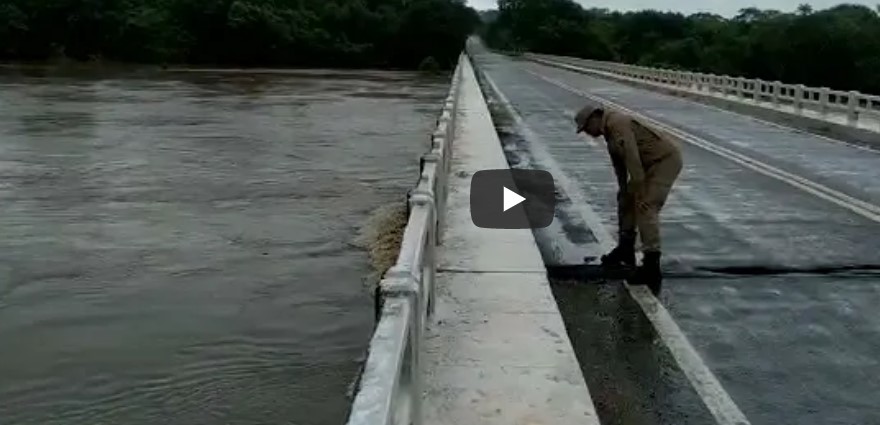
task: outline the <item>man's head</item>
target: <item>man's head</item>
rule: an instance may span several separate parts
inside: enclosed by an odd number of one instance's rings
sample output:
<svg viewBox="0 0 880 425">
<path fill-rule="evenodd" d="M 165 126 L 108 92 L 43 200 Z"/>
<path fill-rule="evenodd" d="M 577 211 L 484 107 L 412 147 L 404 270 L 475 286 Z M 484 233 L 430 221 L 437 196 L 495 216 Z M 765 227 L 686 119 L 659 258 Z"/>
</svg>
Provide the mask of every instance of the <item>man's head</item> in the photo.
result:
<svg viewBox="0 0 880 425">
<path fill-rule="evenodd" d="M 592 137 L 599 137 L 602 133 L 602 120 L 604 113 L 604 111 L 601 106 L 587 105 L 579 111 L 575 118 L 576 128 L 577 133 L 585 132 Z"/>
</svg>

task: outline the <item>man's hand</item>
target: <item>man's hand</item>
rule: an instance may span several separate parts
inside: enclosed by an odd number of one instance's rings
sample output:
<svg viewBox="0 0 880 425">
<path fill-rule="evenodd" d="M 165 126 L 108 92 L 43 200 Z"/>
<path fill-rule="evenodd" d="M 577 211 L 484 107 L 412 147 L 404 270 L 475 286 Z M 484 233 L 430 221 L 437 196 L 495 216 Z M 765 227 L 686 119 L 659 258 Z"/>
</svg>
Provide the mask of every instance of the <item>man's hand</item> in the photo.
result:
<svg viewBox="0 0 880 425">
<path fill-rule="evenodd" d="M 638 212 L 643 212 L 648 211 L 650 205 L 646 202 L 646 198 L 644 195 L 644 185 L 643 181 L 639 180 L 630 180 L 627 186 L 627 191 L 629 195 L 634 202 L 636 208 Z"/>
</svg>

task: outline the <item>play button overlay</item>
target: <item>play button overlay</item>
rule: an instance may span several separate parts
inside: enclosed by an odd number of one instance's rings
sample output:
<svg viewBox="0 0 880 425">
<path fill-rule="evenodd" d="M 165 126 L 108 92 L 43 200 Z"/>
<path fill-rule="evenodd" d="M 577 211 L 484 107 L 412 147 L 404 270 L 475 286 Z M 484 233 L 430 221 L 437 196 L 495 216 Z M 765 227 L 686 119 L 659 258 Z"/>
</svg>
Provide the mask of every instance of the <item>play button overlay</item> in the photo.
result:
<svg viewBox="0 0 880 425">
<path fill-rule="evenodd" d="M 543 228 L 549 226 L 554 218 L 556 197 L 553 177 L 550 173 L 540 170 L 521 170 L 499 169 L 497 170 L 482 170 L 475 173 L 471 180 L 470 207 L 472 221 L 477 227 L 495 229 L 514 229 Z"/>
<path fill-rule="evenodd" d="M 503 212 L 507 211 L 511 208 L 520 204 L 527 199 L 505 187 L 503 189 Z"/>
</svg>

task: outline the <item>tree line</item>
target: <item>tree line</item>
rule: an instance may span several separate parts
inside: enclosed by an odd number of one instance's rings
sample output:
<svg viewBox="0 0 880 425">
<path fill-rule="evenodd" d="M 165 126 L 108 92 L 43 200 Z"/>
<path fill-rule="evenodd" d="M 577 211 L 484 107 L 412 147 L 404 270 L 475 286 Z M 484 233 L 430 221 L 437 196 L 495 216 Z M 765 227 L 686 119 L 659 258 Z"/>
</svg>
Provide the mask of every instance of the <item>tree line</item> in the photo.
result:
<svg viewBox="0 0 880 425">
<path fill-rule="evenodd" d="M 414 68 L 420 66 L 437 66 L 447 68 L 453 66 L 466 38 L 480 24 L 479 16 L 461 0 L 0 0 L 0 61 L 39 61 L 59 59 L 116 61 L 151 63 L 231 64 L 249 66 L 305 66 Z"/>
<path fill-rule="evenodd" d="M 880 94 L 880 17 L 878 11 L 864 6 L 844 4 L 817 12 L 805 4 L 790 12 L 752 8 L 743 9 L 731 19 L 706 13 L 689 15 L 654 11 L 616 12 L 605 9 L 585 9 L 571 0 L 498 0 L 498 11 L 482 14 L 486 24 L 482 30 L 483 37 L 490 46 L 499 49 L 574 56 L 593 59 L 764 79 Z"/>
</svg>

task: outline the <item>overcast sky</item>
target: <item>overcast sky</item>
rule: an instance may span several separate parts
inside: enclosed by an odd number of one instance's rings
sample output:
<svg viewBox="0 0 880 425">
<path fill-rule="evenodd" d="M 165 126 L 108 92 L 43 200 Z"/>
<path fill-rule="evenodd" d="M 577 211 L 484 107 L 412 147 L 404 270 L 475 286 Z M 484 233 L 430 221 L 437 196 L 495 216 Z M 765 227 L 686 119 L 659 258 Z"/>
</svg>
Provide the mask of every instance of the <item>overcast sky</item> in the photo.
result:
<svg viewBox="0 0 880 425">
<path fill-rule="evenodd" d="M 614 10 L 633 10 L 654 9 L 664 11 L 674 11 L 689 14 L 699 12 L 709 12 L 728 17 L 736 15 L 739 9 L 755 6 L 764 9 L 775 9 L 783 11 L 794 11 L 799 4 L 806 3 L 812 5 L 814 9 L 824 9 L 842 3 L 851 3 L 864 4 L 874 8 L 880 0 L 867 1 L 861 0 L 842 1 L 838 0 L 574 0 L 588 8 L 593 7 L 606 8 Z M 467 0 L 472 7 L 480 10 L 496 8 L 497 2 L 493 0 Z"/>
</svg>

